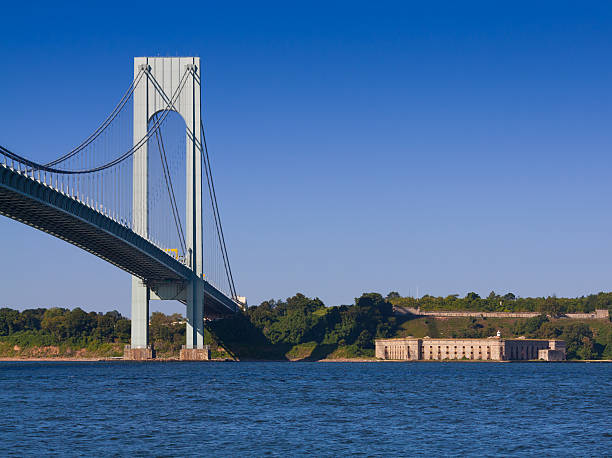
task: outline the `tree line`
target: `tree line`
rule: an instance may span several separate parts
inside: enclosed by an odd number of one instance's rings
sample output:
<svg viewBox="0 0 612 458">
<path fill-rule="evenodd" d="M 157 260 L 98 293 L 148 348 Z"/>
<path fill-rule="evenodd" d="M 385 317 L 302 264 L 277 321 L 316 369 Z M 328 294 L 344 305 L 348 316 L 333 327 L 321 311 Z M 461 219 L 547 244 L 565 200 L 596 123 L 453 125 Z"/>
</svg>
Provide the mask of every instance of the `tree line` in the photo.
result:
<svg viewBox="0 0 612 458">
<path fill-rule="evenodd" d="M 267 300 L 229 318 L 205 322 L 205 342 L 224 348 L 232 355 L 263 359 L 281 359 L 292 347 L 307 344 L 317 347 L 314 356 L 323 357 L 342 347 L 347 356 L 374 356 L 374 339 L 402 335 L 402 325 L 412 318 L 394 316 L 393 305 L 419 306 L 423 309 L 456 310 L 499 310 L 490 305 L 500 297 L 493 293 L 485 300 L 472 293 L 461 299 L 455 295 L 442 298 L 428 296 L 418 299 L 401 297 L 398 293 L 392 292 L 384 297 L 378 293 L 364 293 L 350 305 L 328 307 L 318 298 L 310 298 L 300 293 L 283 300 Z M 86 312 L 79 308 L 39 308 L 19 311 L 8 308 L 0 308 L 0 341 L 22 346 L 69 345 L 76 347 L 94 347 L 100 344 L 128 344 L 130 337 L 130 320 L 116 311 L 104 313 Z M 547 318 L 545 312 L 590 311 L 589 307 L 598 308 L 609 308 L 610 292 L 574 299 L 552 299 L 565 307 L 551 309 L 549 298 L 519 298 L 504 294 L 501 300 L 510 305 L 501 311 L 535 310 L 543 312 L 539 317 L 515 320 L 510 331 L 515 336 L 523 335 L 535 338 L 561 338 L 567 342 L 569 358 L 591 359 L 601 357 L 612 358 L 612 325 L 603 323 L 599 330 L 583 323 L 572 323 Z M 168 315 L 155 311 L 150 317 L 149 338 L 160 355 L 177 354 L 185 340 L 185 320 L 180 314 Z M 452 337 L 488 337 L 495 334 L 494 326 L 485 320 L 473 319 L 453 331 Z M 435 320 L 431 319 L 430 327 L 435 331 Z"/>
<path fill-rule="evenodd" d="M 567 313 L 590 313 L 597 309 L 612 310 L 612 292 L 600 292 L 596 294 L 574 298 L 562 298 L 554 296 L 521 298 L 510 292 L 502 295 L 492 292 L 484 299 L 474 292 L 469 292 L 464 297 L 454 294 L 443 297 L 437 297 L 426 295 L 420 298 L 402 297 L 398 292 L 390 292 L 386 298 L 395 305 L 418 308 L 425 310 L 501 312 L 538 312 L 555 316 Z"/>
<path fill-rule="evenodd" d="M 20 311 L 9 308 L 0 308 L 0 337 L 9 338 L 10 343 L 20 346 L 35 346 L 66 345 L 76 347 L 86 347 L 109 343 L 129 344 L 131 329 L 131 321 L 116 310 L 104 313 L 86 312 L 79 308 L 71 309 L 54 307 L 52 308 L 39 308 Z M 169 353 L 178 351 L 185 340 L 185 319 L 179 314 L 167 315 L 160 312 L 152 312 L 150 319 L 149 332 L 150 340 L 161 353 Z"/>
<path fill-rule="evenodd" d="M 257 357 L 267 354 L 271 357 L 280 357 L 292 346 L 314 341 L 330 351 L 339 347 L 347 347 L 350 355 L 357 356 L 373 355 L 374 338 L 392 336 L 396 330 L 397 323 L 392 304 L 377 293 L 367 293 L 356 299 L 354 304 L 328 308 L 319 298 L 311 298 L 299 293 L 285 300 L 267 300 L 231 318 L 206 323 L 205 342 L 223 346 L 233 342 L 256 350 L 248 356 Z M 102 343 L 130 343 L 130 320 L 116 311 L 104 313 L 86 312 L 79 308 L 71 310 L 63 308 L 41 308 L 19 311 L 3 307 L 0 311 L 0 337 L 10 338 L 10 342 L 22 346 L 69 345 L 76 347 Z M 151 315 L 149 328 L 150 340 L 160 354 L 178 352 L 185 339 L 185 321 L 180 314 L 171 315 L 155 312 Z"/>
<path fill-rule="evenodd" d="M 87 313 L 80 308 L 70 309 L 53 307 L 48 309 L 42 308 L 28 309 L 21 312 L 8 308 L 0 308 L 0 336 L 6 336 L 13 335 L 27 337 L 30 342 L 39 345 L 50 345 L 62 342 L 70 342 L 76 344 L 83 344 L 92 339 L 102 342 L 129 341 L 130 335 L 130 320 L 125 318 L 117 311 L 108 312 L 104 314 L 93 312 Z"/>
<path fill-rule="evenodd" d="M 321 359 L 341 348 L 345 357 L 374 356 L 374 339 L 378 337 L 392 337 L 397 329 L 397 319 L 393 314 L 393 305 L 379 293 L 366 293 L 356 299 L 354 304 L 331 307 L 327 307 L 319 298 L 311 298 L 299 293 L 284 300 L 267 300 L 256 306 L 249 307 L 245 312 L 224 320 L 214 321 L 206 324 L 214 341 L 233 353 L 245 358 L 285 359 L 286 353 L 296 346 L 306 344 L 315 347 L 310 359 Z"/>
<path fill-rule="evenodd" d="M 355 300 L 355 304 L 332 307 L 326 307 L 319 298 L 311 299 L 299 293 L 285 300 L 269 300 L 247 310 L 247 314 L 252 324 L 260 330 L 273 345 L 278 343 L 294 345 L 310 342 L 315 342 L 325 345 L 350 346 L 354 354 L 361 355 L 373 354 L 374 343 L 372 339 L 392 336 L 396 330 L 397 320 L 393 313 L 393 305 L 378 293 L 365 293 Z"/>
</svg>

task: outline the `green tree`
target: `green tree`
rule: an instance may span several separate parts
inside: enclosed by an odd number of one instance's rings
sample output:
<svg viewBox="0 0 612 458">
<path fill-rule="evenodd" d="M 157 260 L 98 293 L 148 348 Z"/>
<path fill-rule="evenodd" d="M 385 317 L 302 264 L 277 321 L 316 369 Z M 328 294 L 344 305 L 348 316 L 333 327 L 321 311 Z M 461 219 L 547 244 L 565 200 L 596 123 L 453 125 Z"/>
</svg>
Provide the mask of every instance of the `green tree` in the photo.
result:
<svg viewBox="0 0 612 458">
<path fill-rule="evenodd" d="M 97 320 L 95 331 L 93 334 L 95 338 L 103 342 L 113 342 L 115 335 L 115 326 L 116 322 L 115 317 L 110 312 L 104 315 L 101 314 L 96 317 L 96 322 Z"/>
<path fill-rule="evenodd" d="M 0 308 L 0 335 L 6 336 L 11 334 L 19 329 L 17 324 L 19 319 L 19 311 L 8 308 Z"/>
<path fill-rule="evenodd" d="M 64 315 L 64 320 L 65 330 L 68 336 L 76 338 L 89 336 L 95 326 L 97 321 L 96 313 L 88 314 L 78 307 Z"/>
<path fill-rule="evenodd" d="M 542 314 L 535 317 L 518 320 L 513 327 L 513 333 L 516 335 L 532 335 L 538 332 L 543 324 L 549 321 L 546 315 Z"/>
<path fill-rule="evenodd" d="M 363 293 L 361 297 L 355 299 L 355 303 L 358 308 L 367 309 L 377 309 L 381 315 L 387 317 L 393 315 L 393 305 L 389 302 L 384 299 L 379 293 Z"/>
<path fill-rule="evenodd" d="M 120 341 L 127 342 L 130 337 L 131 331 L 131 324 L 130 320 L 123 318 L 116 321 L 115 328 L 115 335 Z"/>
<path fill-rule="evenodd" d="M 372 335 L 369 331 L 365 330 L 363 330 L 359 335 L 356 341 L 356 344 L 359 348 L 364 349 L 374 348 L 373 340 Z"/>
<path fill-rule="evenodd" d="M 44 315 L 45 309 L 41 308 L 35 309 L 26 309 L 20 313 L 16 323 L 17 323 L 16 329 L 23 330 L 40 330 L 40 326 L 43 315 Z"/>
<path fill-rule="evenodd" d="M 560 337 L 566 342 L 566 353 L 568 359 L 583 358 L 583 357 L 591 354 L 592 350 L 592 342 L 593 334 L 589 327 L 583 323 L 570 323 L 564 327 L 563 332 Z M 590 347 L 586 349 L 582 348 L 585 346 Z M 586 337 L 588 340 L 584 341 Z"/>
<path fill-rule="evenodd" d="M 594 347 L 594 343 L 591 338 L 587 337 L 582 337 L 582 345 L 578 348 L 576 352 L 576 356 L 584 360 L 588 360 L 595 359 L 597 355 Z"/>
<path fill-rule="evenodd" d="M 566 312 L 567 308 L 561 303 L 555 295 L 546 298 L 541 306 L 543 309 L 542 311 L 549 313 L 552 317 L 557 317 L 561 315 Z"/>
<path fill-rule="evenodd" d="M 54 307 L 46 310 L 41 321 L 41 329 L 51 335 L 58 341 L 64 340 L 69 337 L 68 326 L 66 320 L 66 315 L 69 311 L 66 309 Z"/>
</svg>

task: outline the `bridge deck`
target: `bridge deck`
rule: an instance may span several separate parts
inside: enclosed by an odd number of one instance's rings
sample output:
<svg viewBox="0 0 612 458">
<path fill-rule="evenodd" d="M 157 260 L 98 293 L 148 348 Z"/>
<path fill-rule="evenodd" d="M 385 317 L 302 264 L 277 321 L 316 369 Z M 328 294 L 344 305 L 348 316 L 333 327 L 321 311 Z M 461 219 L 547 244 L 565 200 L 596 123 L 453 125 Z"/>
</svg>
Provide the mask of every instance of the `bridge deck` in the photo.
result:
<svg viewBox="0 0 612 458">
<path fill-rule="evenodd" d="M 127 227 L 67 195 L 45 184 L 5 166 L 0 165 L 0 214 L 21 222 L 73 244 L 99 257 L 148 283 L 174 281 L 187 281 L 194 279 L 194 273 L 187 267 Z M 235 302 L 207 282 L 201 280 L 204 289 L 207 309 L 221 314 L 236 311 L 237 307 Z"/>
</svg>

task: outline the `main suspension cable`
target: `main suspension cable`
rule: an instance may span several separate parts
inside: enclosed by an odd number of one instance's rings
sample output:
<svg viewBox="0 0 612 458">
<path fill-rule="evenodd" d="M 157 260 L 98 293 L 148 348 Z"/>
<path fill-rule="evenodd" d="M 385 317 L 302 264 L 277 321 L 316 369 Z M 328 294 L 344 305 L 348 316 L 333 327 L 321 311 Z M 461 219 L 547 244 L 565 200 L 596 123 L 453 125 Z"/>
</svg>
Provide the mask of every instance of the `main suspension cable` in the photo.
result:
<svg viewBox="0 0 612 458">
<path fill-rule="evenodd" d="M 84 170 L 66 170 L 58 169 L 37 163 L 15 153 L 0 145 L 0 151 L 11 159 L 21 163 L 35 170 L 60 174 L 88 174 L 107 169 L 122 162 L 134 154 L 157 130 L 170 112 L 169 107 L 173 105 L 174 101 L 182 90 L 185 84 L 188 70 L 186 70 L 167 108 L 163 111 L 163 115 L 157 118 L 152 126 L 147 132 L 145 136 L 139 140 L 139 142 L 122 155 L 108 163 L 92 168 Z"/>
<path fill-rule="evenodd" d="M 51 167 L 68 159 L 77 154 L 85 148 L 101 135 L 102 133 L 119 114 L 133 93 L 144 73 L 141 69 L 120 101 L 115 108 L 103 123 L 86 139 L 82 143 L 66 154 L 44 165 Z"/>
</svg>

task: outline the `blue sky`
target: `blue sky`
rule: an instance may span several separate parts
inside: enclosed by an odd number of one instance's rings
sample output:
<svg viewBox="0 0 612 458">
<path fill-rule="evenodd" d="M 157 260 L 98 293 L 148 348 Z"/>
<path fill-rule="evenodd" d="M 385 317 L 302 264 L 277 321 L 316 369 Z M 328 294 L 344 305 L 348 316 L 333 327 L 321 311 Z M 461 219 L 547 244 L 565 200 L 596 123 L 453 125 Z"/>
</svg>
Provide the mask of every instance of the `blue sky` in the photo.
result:
<svg viewBox="0 0 612 458">
<path fill-rule="evenodd" d="M 354 2 L 200 3 L 188 7 L 123 2 L 97 7 L 86 4 L 5 6 L 0 54 L 3 109 L 0 115 L 0 143 L 33 159 L 52 158 L 74 146 L 103 120 L 131 81 L 133 56 L 200 55 L 203 61 L 205 116 L 221 211 L 238 288 L 253 303 L 300 293 L 320 297 L 328 305 L 349 303 L 364 291 L 438 295 L 511 291 L 519 295 L 580 295 L 611 289 L 612 230 L 611 85 L 612 6 L 606 2 L 425 2 Z M 20 308 L 53 305 L 130 313 L 129 275 L 72 246 L 6 218 L 1 218 L 0 304 Z M 152 308 L 171 312 L 176 306 L 156 302 Z"/>
</svg>

